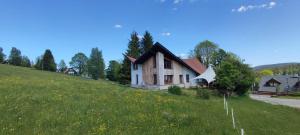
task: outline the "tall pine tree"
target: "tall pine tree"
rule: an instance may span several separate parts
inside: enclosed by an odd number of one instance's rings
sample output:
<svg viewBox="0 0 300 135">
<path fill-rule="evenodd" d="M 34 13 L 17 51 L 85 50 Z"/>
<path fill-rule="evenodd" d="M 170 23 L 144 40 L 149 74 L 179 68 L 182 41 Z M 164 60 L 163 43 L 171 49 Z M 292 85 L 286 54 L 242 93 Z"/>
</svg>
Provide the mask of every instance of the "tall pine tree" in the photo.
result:
<svg viewBox="0 0 300 135">
<path fill-rule="evenodd" d="M 21 66 L 22 59 L 21 52 L 20 50 L 14 47 L 11 49 L 11 50 L 9 58 L 9 64 L 17 66 Z"/>
<path fill-rule="evenodd" d="M 123 60 L 122 67 L 120 73 L 120 83 L 125 84 L 129 84 L 131 79 L 130 73 L 131 67 L 131 63 L 127 57 L 125 56 L 129 56 L 134 58 L 138 58 L 141 54 L 140 46 L 140 42 L 138 37 L 138 33 L 134 32 L 131 34 L 131 38 L 128 44 L 128 48 L 126 52 Z"/>
<path fill-rule="evenodd" d="M 51 51 L 48 49 L 47 49 L 44 54 L 43 56 L 42 63 L 42 70 L 50 71 L 55 72 L 56 70 L 56 64 L 53 56 Z"/>
<path fill-rule="evenodd" d="M 88 61 L 88 72 L 91 77 L 96 80 L 100 78 L 104 78 L 105 77 L 104 70 L 105 66 L 103 57 L 102 55 L 102 51 L 98 51 L 100 50 L 97 48 L 92 48 L 90 57 Z"/>
<path fill-rule="evenodd" d="M 153 45 L 153 38 L 149 32 L 147 31 L 146 31 L 142 39 L 141 44 L 141 52 L 142 54 L 146 52 L 151 49 L 151 48 Z"/>
</svg>

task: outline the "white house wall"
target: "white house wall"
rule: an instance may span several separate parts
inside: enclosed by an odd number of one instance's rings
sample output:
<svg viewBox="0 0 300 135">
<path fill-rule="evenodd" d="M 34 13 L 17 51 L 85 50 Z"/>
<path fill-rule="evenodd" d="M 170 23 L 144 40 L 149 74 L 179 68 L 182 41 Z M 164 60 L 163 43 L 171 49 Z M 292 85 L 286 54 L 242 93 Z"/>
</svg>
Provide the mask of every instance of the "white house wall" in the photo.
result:
<svg viewBox="0 0 300 135">
<path fill-rule="evenodd" d="M 142 65 L 138 64 L 138 69 L 136 70 L 134 70 L 133 65 L 131 62 L 131 85 L 134 86 L 140 86 L 144 85 L 143 79 L 141 78 L 143 78 Z M 138 75 L 138 84 L 136 84 L 136 75 Z"/>
</svg>

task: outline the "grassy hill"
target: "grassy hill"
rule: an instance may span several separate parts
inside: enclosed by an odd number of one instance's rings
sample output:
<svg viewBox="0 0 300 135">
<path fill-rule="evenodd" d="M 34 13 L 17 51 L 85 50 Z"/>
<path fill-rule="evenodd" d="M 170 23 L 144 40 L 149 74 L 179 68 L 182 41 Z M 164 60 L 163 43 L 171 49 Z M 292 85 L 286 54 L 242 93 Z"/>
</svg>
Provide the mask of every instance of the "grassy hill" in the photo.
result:
<svg viewBox="0 0 300 135">
<path fill-rule="evenodd" d="M 239 130 L 233 130 L 230 116 L 226 117 L 223 107 L 223 98 L 214 97 L 209 100 L 198 99 L 194 96 L 195 92 L 190 90 L 185 90 L 185 95 L 181 96 L 171 95 L 162 91 L 150 91 L 135 89 L 119 85 L 112 82 L 101 80 L 96 81 L 79 78 L 56 73 L 44 72 L 32 69 L 2 65 L 0 63 L 0 134 L 23 134 L 27 135 L 38 134 L 121 134 L 173 134 L 185 134 L 189 135 L 198 134 L 214 134 L 212 135 L 226 134 L 231 135 L 238 134 Z M 237 127 L 245 129 L 246 134 L 265 135 L 300 134 L 300 110 L 282 106 L 275 106 L 251 100 L 246 97 L 242 98 L 233 98 L 229 100 L 229 106 L 234 108 L 236 112 Z"/>
</svg>

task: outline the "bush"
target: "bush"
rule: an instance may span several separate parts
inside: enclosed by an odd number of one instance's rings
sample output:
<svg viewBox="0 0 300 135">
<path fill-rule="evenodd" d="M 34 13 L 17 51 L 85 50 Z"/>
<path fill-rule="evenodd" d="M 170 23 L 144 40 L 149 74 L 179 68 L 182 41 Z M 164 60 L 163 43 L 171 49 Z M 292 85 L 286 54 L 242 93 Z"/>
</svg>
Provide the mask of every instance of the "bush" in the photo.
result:
<svg viewBox="0 0 300 135">
<path fill-rule="evenodd" d="M 203 99 L 210 99 L 210 91 L 207 89 L 197 89 L 197 96 Z"/>
<path fill-rule="evenodd" d="M 182 93 L 181 88 L 177 86 L 171 86 L 168 88 L 168 92 L 172 94 L 179 95 L 183 94 Z"/>
</svg>

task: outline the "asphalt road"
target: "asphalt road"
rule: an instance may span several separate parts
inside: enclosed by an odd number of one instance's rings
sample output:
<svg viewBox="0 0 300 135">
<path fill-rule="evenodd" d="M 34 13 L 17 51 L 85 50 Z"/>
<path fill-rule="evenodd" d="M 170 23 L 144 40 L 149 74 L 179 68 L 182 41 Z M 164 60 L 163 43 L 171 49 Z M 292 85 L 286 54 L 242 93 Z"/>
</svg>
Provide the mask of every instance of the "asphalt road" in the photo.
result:
<svg viewBox="0 0 300 135">
<path fill-rule="evenodd" d="M 269 97 L 271 96 L 265 95 L 257 95 L 251 94 L 250 97 L 255 100 L 261 101 L 275 105 L 282 105 L 298 108 L 300 108 L 300 100 L 294 99 L 287 99 L 273 98 Z"/>
</svg>

